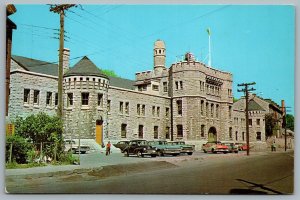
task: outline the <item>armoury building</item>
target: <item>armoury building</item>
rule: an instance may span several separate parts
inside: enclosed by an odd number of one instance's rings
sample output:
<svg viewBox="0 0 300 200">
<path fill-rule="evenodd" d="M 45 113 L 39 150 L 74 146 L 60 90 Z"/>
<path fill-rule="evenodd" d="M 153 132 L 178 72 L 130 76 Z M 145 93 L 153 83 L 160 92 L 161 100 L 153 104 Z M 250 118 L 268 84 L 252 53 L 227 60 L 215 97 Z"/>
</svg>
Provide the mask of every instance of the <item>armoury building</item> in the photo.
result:
<svg viewBox="0 0 300 200">
<path fill-rule="evenodd" d="M 245 112 L 244 114 L 245 101 L 244 97 L 233 104 L 232 82 L 233 77 L 231 73 L 218 70 L 195 60 L 191 53 L 186 53 L 184 60 L 172 64 L 168 69 L 165 65 L 166 49 L 163 40 L 157 40 L 154 44 L 153 54 L 154 58 L 153 70 L 136 73 L 135 81 L 126 79 L 106 76 L 88 57 L 84 57 L 70 69 L 69 64 L 69 57 L 70 53 L 69 49 L 64 49 L 63 106 L 64 138 L 79 138 L 95 142 L 126 140 L 139 138 L 149 140 L 161 139 L 168 140 L 183 140 L 187 143 L 196 145 L 196 149 L 201 149 L 201 145 L 208 141 L 223 141 L 246 142 L 246 137 Z M 25 57 L 13 55 L 11 59 L 9 112 L 7 120 L 12 121 L 18 116 L 24 117 L 34 113 L 43 112 L 52 115 L 56 114 L 58 99 L 57 87 L 58 83 L 58 65 Z M 257 148 L 266 148 L 265 128 L 264 115 L 271 112 L 279 119 L 283 117 L 279 106 L 272 102 L 251 94 L 249 104 L 250 143 Z"/>
</svg>

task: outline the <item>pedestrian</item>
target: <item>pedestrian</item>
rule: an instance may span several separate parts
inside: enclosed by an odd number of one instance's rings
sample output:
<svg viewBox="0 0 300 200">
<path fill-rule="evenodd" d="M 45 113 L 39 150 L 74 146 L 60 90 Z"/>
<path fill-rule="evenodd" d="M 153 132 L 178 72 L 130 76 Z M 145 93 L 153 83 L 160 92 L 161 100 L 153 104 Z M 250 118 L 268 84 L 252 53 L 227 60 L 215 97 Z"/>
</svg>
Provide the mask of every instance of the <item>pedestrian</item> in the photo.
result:
<svg viewBox="0 0 300 200">
<path fill-rule="evenodd" d="M 106 156 L 109 155 L 110 155 L 110 151 L 111 145 L 109 140 L 106 146 Z"/>
<path fill-rule="evenodd" d="M 271 146 L 271 151 L 276 151 L 276 146 L 275 139 Z"/>
</svg>

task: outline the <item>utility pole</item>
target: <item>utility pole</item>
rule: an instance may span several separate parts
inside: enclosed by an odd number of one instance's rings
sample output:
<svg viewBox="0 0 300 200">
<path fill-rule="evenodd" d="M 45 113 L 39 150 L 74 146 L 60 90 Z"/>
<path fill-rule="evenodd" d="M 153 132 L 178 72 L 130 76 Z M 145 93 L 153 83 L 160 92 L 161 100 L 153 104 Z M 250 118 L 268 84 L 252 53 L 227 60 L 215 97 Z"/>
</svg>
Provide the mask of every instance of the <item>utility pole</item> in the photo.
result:
<svg viewBox="0 0 300 200">
<path fill-rule="evenodd" d="M 286 108 L 292 108 L 290 107 L 286 107 L 285 104 L 284 100 L 281 101 L 281 106 L 283 118 L 281 119 L 283 119 L 282 124 L 282 128 L 286 129 L 285 130 L 284 136 L 285 146 L 285 151 L 287 151 L 287 126 L 286 128 L 287 124 L 286 117 L 286 112 L 287 112 Z"/>
<path fill-rule="evenodd" d="M 236 91 L 240 92 L 244 92 L 245 96 L 246 106 L 245 110 L 246 124 L 246 134 L 247 150 L 247 156 L 249 156 L 249 148 L 250 150 L 249 141 L 249 120 L 248 109 L 248 105 L 249 91 L 253 91 L 256 89 L 252 88 L 248 88 L 248 86 L 257 84 L 254 82 L 250 83 L 244 83 L 236 85 L 239 86 L 237 87 L 243 86 L 244 88 L 240 90 L 239 89 Z"/>
<path fill-rule="evenodd" d="M 60 14 L 60 32 L 59 51 L 59 61 L 58 80 L 58 99 L 57 114 L 60 119 L 62 119 L 63 111 L 63 99 L 62 95 L 63 85 L 63 59 L 64 39 L 64 17 L 65 13 L 64 11 L 72 7 L 77 6 L 74 4 L 59 4 L 61 5 L 53 4 L 55 5 L 50 5 L 50 11 L 56 13 Z"/>
</svg>

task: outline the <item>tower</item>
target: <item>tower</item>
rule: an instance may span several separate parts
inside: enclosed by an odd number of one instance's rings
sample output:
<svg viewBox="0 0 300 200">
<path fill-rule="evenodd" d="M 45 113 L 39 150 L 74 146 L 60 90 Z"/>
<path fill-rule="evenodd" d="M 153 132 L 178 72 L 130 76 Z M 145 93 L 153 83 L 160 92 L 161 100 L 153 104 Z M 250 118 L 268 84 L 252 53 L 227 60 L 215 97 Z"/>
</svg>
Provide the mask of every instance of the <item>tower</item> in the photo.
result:
<svg viewBox="0 0 300 200">
<path fill-rule="evenodd" d="M 165 68 L 165 64 L 166 52 L 165 45 L 163 41 L 158 39 L 154 44 L 154 67 L 155 71 L 157 69 L 161 69 Z"/>
</svg>

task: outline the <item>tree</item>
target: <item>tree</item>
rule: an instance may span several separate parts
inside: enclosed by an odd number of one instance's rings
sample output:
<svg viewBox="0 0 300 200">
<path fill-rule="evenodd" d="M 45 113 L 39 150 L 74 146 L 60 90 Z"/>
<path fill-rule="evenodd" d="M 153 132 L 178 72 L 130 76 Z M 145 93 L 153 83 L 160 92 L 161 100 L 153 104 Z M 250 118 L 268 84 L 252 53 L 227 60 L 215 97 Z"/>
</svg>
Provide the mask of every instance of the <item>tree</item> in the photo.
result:
<svg viewBox="0 0 300 200">
<path fill-rule="evenodd" d="M 103 69 L 102 68 L 102 73 L 103 73 L 108 76 L 113 77 L 121 77 L 117 75 L 113 70 Z"/>
<path fill-rule="evenodd" d="M 265 131 L 266 137 L 270 137 L 273 136 L 274 131 L 278 129 L 277 125 L 277 121 L 273 116 L 272 114 L 266 114 L 265 117 Z"/>
<path fill-rule="evenodd" d="M 29 143 L 32 143 L 36 150 L 40 151 L 43 150 L 43 154 L 52 158 L 59 158 L 62 153 L 64 149 L 63 144 L 62 132 L 63 128 L 62 121 L 56 116 L 50 116 L 44 113 L 37 113 L 39 114 L 29 116 L 25 118 L 18 117 L 15 122 L 15 134 L 22 137 L 27 139 Z M 43 144 L 42 147 L 44 149 L 41 149 L 41 144 Z"/>
<path fill-rule="evenodd" d="M 291 130 L 294 131 L 294 116 L 290 114 L 287 114 L 286 117 L 286 128 Z"/>
</svg>

